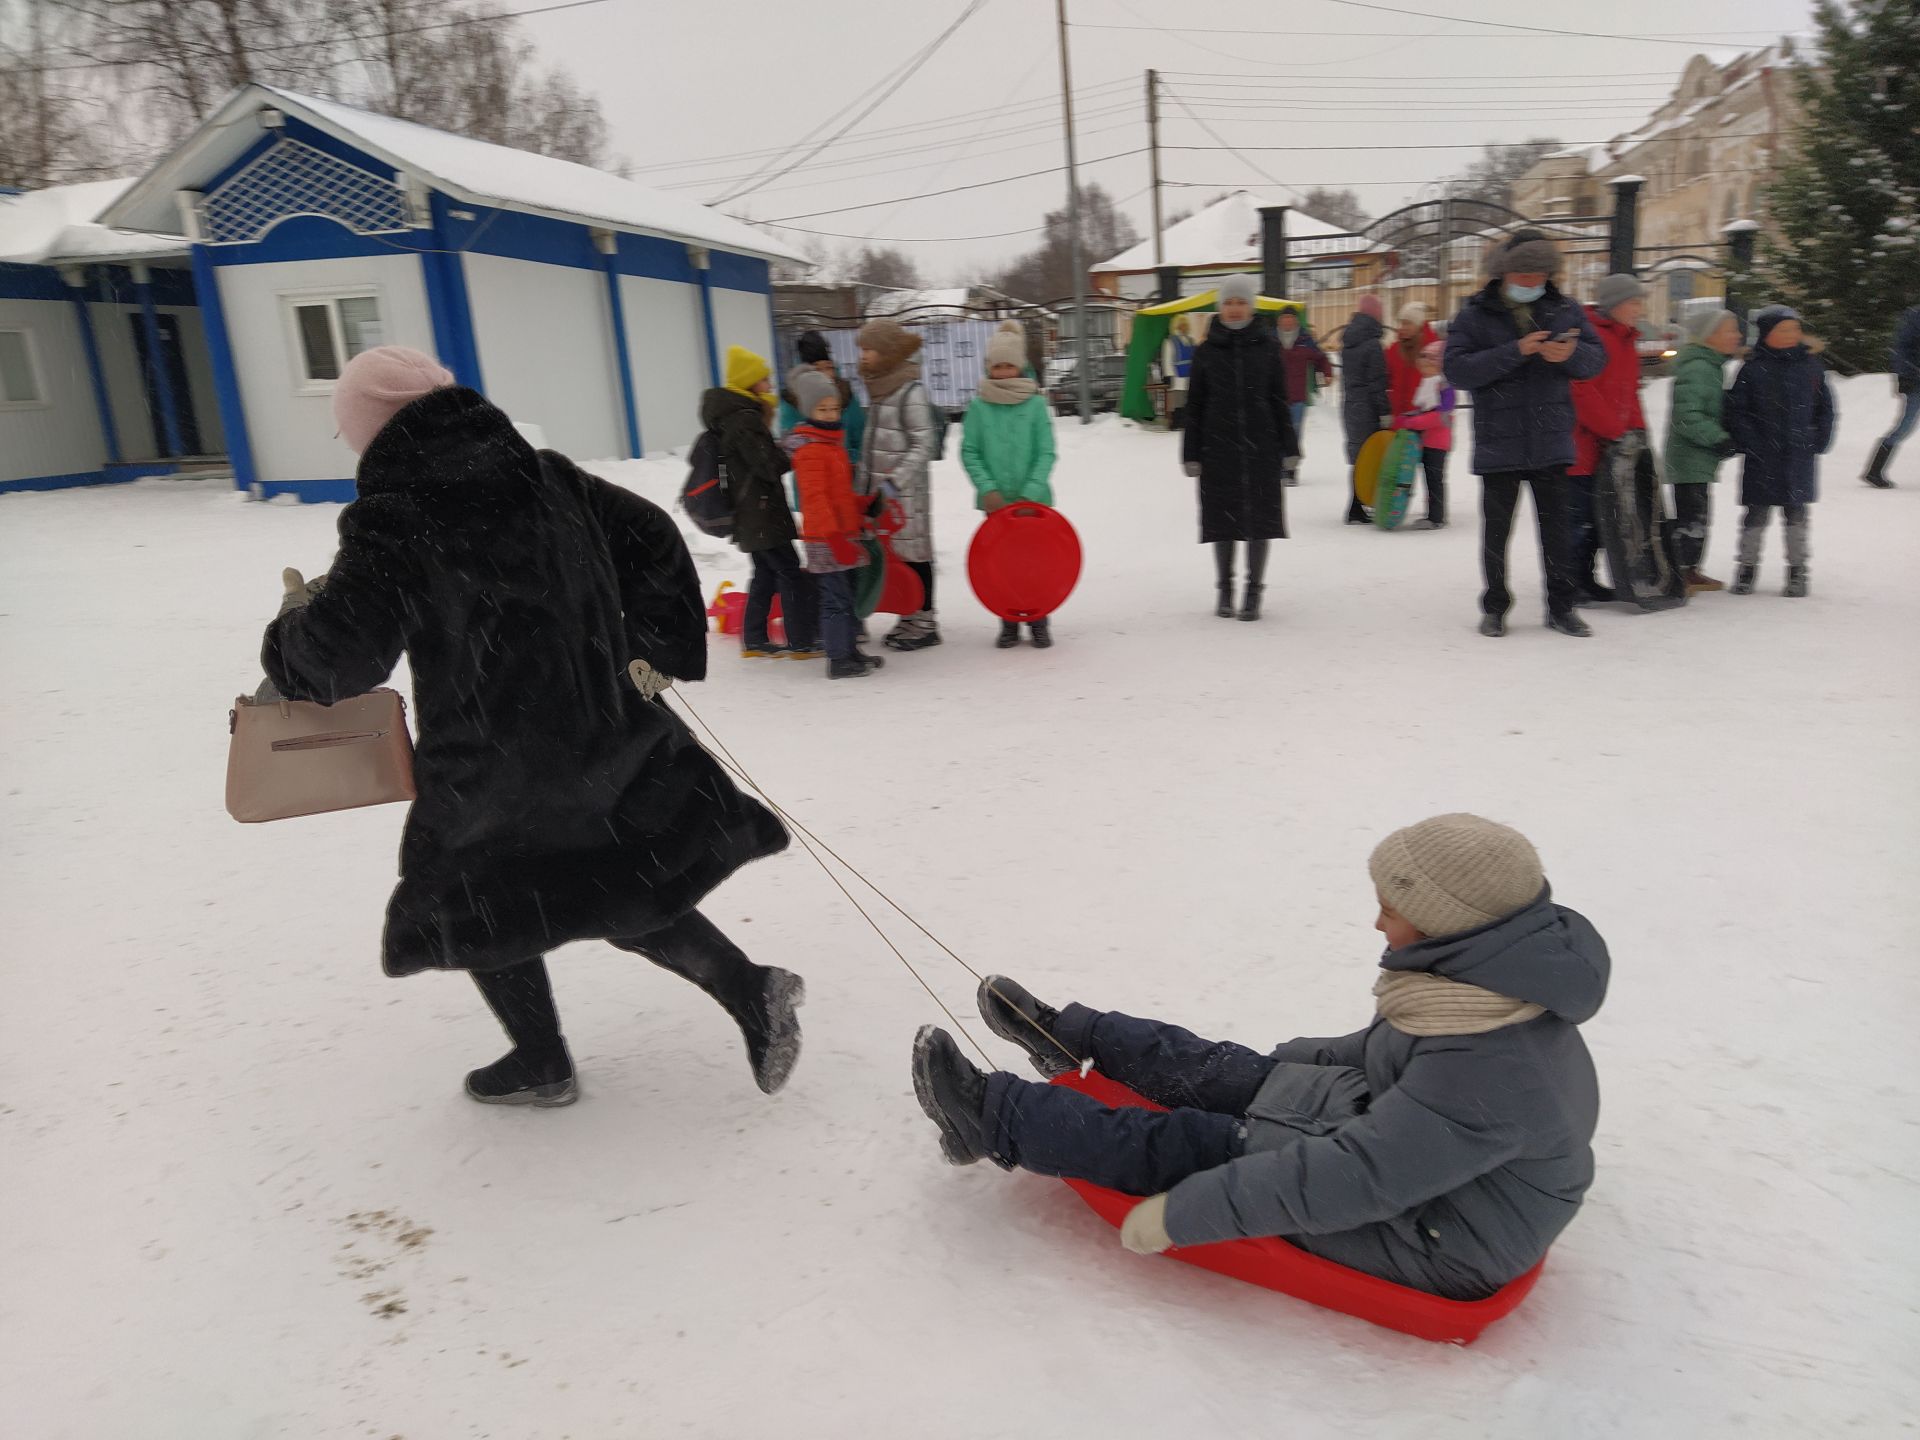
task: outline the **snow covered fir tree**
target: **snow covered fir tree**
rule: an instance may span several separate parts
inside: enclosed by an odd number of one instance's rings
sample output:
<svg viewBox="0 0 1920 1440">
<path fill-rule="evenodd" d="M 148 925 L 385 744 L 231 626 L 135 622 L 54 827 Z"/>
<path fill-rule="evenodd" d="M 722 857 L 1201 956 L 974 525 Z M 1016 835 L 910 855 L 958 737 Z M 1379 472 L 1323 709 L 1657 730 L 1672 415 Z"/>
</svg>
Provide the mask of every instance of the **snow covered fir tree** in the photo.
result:
<svg viewBox="0 0 1920 1440">
<path fill-rule="evenodd" d="M 1768 197 L 1777 224 L 1762 243 L 1756 287 L 1747 293 L 1784 298 L 1801 310 L 1812 330 L 1828 340 L 1833 363 L 1846 372 L 1883 369 L 1888 345 L 1902 310 L 1920 298 L 1920 138 L 1916 138 L 1916 111 L 1920 109 L 1920 7 L 1911 0 L 1860 0 L 1849 7 L 1824 0 L 1816 9 L 1819 53 L 1797 75 L 1805 123 Z"/>
</svg>

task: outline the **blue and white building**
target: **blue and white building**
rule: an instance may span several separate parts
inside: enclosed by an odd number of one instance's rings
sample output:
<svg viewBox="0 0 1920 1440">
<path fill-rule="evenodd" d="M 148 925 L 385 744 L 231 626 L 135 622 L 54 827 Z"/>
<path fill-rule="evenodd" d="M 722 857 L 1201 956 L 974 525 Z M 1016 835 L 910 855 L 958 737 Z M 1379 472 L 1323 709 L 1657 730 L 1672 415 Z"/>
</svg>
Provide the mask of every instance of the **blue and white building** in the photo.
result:
<svg viewBox="0 0 1920 1440">
<path fill-rule="evenodd" d="M 801 258 L 762 232 L 693 202 L 595 170 L 258 84 L 241 89 L 155 167 L 104 207 L 102 225 L 183 235 L 202 315 L 225 444 L 238 487 L 260 498 L 351 499 L 355 457 L 335 435 L 329 394 L 343 364 L 361 350 L 389 342 L 426 350 L 555 448 L 584 459 L 633 457 L 683 446 L 698 434 L 698 395 L 719 380 L 721 356 L 732 343 L 773 355 L 770 261 Z"/>
<path fill-rule="evenodd" d="M 0 189 L 0 492 L 126 481 L 219 461 L 223 418 L 185 242 L 176 236 L 115 231 L 91 222 L 97 213 L 125 192 L 131 181 L 109 180 L 22 193 Z"/>
</svg>

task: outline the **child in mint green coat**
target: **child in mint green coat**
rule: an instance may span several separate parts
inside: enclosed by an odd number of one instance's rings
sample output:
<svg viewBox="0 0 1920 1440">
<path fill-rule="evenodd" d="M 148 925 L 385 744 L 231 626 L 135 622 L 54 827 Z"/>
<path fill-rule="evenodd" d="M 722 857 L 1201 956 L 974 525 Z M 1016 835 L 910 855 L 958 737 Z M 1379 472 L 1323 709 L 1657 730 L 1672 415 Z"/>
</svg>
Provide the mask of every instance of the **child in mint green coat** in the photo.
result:
<svg viewBox="0 0 1920 1440">
<path fill-rule="evenodd" d="M 988 373 L 964 417 L 961 461 L 978 493 L 978 508 L 988 513 L 1021 501 L 1052 505 L 1050 477 L 1056 458 L 1051 410 L 1026 369 L 1026 340 L 1018 321 L 1006 321 L 988 344 L 986 355 Z M 1045 649 L 1052 644 L 1049 621 L 1043 618 L 1028 625 L 1034 646 Z M 1020 641 L 1019 623 L 1004 620 L 997 644 L 1002 650 L 1016 646 Z"/>
</svg>

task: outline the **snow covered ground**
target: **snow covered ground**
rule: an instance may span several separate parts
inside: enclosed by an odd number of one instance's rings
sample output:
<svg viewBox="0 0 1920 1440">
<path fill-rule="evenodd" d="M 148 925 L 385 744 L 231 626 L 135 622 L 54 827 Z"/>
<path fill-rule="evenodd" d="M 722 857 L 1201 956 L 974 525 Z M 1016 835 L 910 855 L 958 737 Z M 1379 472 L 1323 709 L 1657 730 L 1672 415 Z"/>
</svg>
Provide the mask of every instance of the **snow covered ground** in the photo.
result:
<svg viewBox="0 0 1920 1440">
<path fill-rule="evenodd" d="M 0 1051 L 0 1433 L 23 1440 L 179 1440 L 704 1437 L 1892 1435 L 1914 1425 L 1920 1279 L 1915 814 L 1920 794 L 1920 470 L 1905 456 L 1890 494 L 1853 479 L 1891 403 L 1882 377 L 1842 385 L 1844 432 L 1813 519 L 1814 597 L 1782 600 L 1777 530 L 1757 596 L 1708 595 L 1678 614 L 1594 613 L 1590 642 L 1542 630 L 1531 522 L 1515 540 L 1516 630 L 1498 644 L 1475 635 L 1478 488 L 1455 456 L 1456 527 L 1391 535 L 1345 528 L 1334 413 L 1316 413 L 1263 625 L 1219 622 L 1172 436 L 1063 425 L 1058 489 L 1089 554 L 1054 651 L 999 653 L 961 575 L 971 520 L 955 462 L 938 476 L 947 643 L 860 685 L 827 685 L 818 667 L 738 661 L 725 639 L 693 703 L 766 787 L 976 965 L 1010 971 L 1041 994 L 1160 1015 L 1257 1045 L 1364 1024 L 1378 945 L 1364 859 L 1383 831 L 1441 809 L 1471 808 L 1518 824 L 1540 845 L 1560 897 L 1594 917 L 1616 959 L 1611 1001 L 1587 1030 L 1604 1085 L 1597 1184 L 1528 1303 L 1469 1350 L 1425 1344 L 1164 1260 L 1135 1258 L 1057 1182 L 946 1166 L 909 1090 L 908 1041 L 935 1007 L 798 849 L 726 885 L 708 912 L 756 956 L 808 975 L 807 1052 L 786 1094 L 759 1096 L 724 1017 L 692 989 L 603 946 L 561 955 L 555 977 L 586 1095 L 572 1110 L 526 1114 L 471 1105 L 458 1081 L 503 1043 L 464 977 L 381 978 L 376 947 L 401 814 L 397 808 L 251 828 L 221 811 L 228 702 L 255 683 L 254 654 L 284 566 L 325 567 L 337 510 L 245 504 L 214 482 L 0 497 L 0 923 L 6 1044 Z M 957 1011 L 972 981 L 921 941 L 909 951 Z M 1733 487 L 1722 483 L 1710 570 L 1731 567 Z M 681 467 L 657 462 L 613 472 L 664 499 Z M 706 583 L 745 576 L 738 556 L 701 544 Z"/>
</svg>

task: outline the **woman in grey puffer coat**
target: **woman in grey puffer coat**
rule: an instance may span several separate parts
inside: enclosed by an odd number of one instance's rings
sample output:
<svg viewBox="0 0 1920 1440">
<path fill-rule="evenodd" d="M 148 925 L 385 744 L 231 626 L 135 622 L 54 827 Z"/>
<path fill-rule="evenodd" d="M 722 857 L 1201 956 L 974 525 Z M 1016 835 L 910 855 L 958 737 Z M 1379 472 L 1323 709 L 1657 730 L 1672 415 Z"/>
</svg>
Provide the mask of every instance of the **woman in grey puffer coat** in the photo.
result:
<svg viewBox="0 0 1920 1440">
<path fill-rule="evenodd" d="M 935 604 L 930 479 L 936 434 L 933 404 L 915 359 L 923 340 L 891 319 L 869 321 L 858 333 L 861 375 L 869 395 L 866 435 L 856 478 L 856 489 L 863 495 L 897 499 L 905 514 L 905 525 L 892 539 L 893 552 L 919 576 L 925 593 L 920 611 L 901 618 L 883 642 L 890 648 L 908 652 L 941 644 Z"/>
<path fill-rule="evenodd" d="M 1027 1049 L 1043 1074 L 1063 1074 L 1081 1060 L 1169 1110 L 1111 1109 L 1072 1089 L 976 1071 L 944 1032 L 927 1026 L 915 1046 L 915 1093 L 938 1126 L 951 1164 L 983 1159 L 1144 1196 L 1123 1224 L 1122 1243 L 1141 1254 L 1238 1238 L 1278 1236 L 1309 1253 L 1393 1282 L 1457 1300 L 1483 1299 L 1534 1267 L 1574 1215 L 1593 1178 L 1592 1138 L 1599 1110 L 1597 1076 L 1577 1027 L 1600 1008 L 1611 964 L 1603 940 L 1581 915 L 1553 903 L 1535 852 L 1517 832 L 1472 815 L 1443 815 L 1389 835 L 1370 861 L 1389 947 L 1374 988 L 1377 1016 L 1367 1028 L 1341 1038 L 1292 1040 L 1266 1055 L 1228 1042 L 1209 1042 L 1171 1025 L 1071 1004 L 1056 1012 L 1004 977 L 988 977 L 979 998 L 989 1028 Z"/>
</svg>

